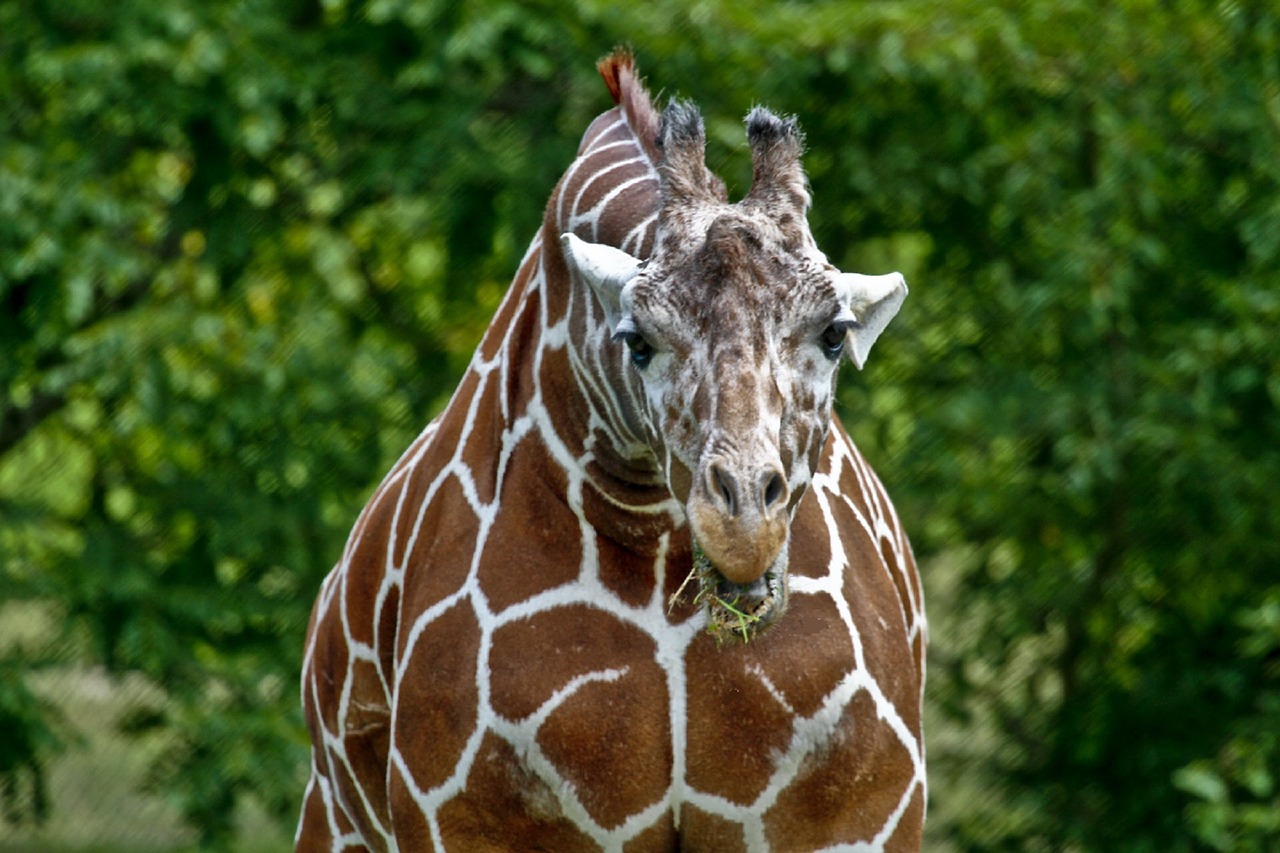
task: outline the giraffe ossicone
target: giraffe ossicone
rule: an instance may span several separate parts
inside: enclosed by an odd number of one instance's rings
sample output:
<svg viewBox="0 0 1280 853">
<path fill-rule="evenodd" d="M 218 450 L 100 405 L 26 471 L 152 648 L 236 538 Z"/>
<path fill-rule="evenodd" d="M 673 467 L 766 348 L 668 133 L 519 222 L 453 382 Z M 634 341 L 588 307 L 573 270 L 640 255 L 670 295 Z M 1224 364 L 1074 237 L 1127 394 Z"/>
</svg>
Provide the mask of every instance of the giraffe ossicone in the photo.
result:
<svg viewBox="0 0 1280 853">
<path fill-rule="evenodd" d="M 656 111 L 626 52 L 599 64 L 616 106 L 595 119 L 550 200 L 543 222 L 451 402 L 410 447 L 371 497 L 316 601 L 303 662 L 302 698 L 312 741 L 312 768 L 296 839 L 298 850 L 919 850 L 925 806 L 925 767 L 920 715 L 927 633 L 919 578 L 905 533 L 880 482 L 832 413 L 836 373 L 846 355 L 860 368 L 907 295 L 902 276 L 840 272 L 819 251 L 806 222 L 809 201 L 798 122 L 755 107 L 745 121 L 753 168 L 752 186 L 735 204 L 705 162 L 705 129 L 697 107 L 682 101 Z"/>
</svg>

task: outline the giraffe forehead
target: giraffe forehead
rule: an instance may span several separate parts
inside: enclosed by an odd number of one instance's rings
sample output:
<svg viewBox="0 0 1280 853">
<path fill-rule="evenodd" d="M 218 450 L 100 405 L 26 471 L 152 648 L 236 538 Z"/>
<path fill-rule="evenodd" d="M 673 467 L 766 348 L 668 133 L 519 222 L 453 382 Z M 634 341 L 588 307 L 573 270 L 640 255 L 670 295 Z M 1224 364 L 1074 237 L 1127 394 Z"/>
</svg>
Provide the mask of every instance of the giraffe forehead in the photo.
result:
<svg viewBox="0 0 1280 853">
<path fill-rule="evenodd" d="M 630 302 L 634 309 L 667 326 L 668 333 L 683 330 L 693 335 L 758 334 L 778 335 L 797 323 L 811 323 L 829 311 L 836 301 L 829 265 L 810 239 L 801 239 L 772 220 L 732 208 L 728 212 L 692 218 L 691 226 L 701 217 L 703 226 L 681 239 L 670 237 L 659 241 L 659 248 L 634 288 Z"/>
</svg>

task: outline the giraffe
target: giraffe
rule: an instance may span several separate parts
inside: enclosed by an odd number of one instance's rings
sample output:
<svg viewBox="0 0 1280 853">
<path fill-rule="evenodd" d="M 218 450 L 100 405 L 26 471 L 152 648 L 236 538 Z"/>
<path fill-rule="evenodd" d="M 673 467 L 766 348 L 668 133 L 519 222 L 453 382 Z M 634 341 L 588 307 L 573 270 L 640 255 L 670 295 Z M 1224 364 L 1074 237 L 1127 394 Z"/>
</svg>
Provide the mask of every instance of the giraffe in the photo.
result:
<svg viewBox="0 0 1280 853">
<path fill-rule="evenodd" d="M 859 367 L 907 293 L 901 276 L 842 273 L 829 264 L 811 237 L 797 123 L 756 107 L 745 120 L 755 170 L 750 191 L 736 204 L 704 163 L 704 125 L 696 106 L 676 100 L 659 113 L 625 50 L 598 65 L 616 105 L 593 121 L 547 206 L 544 221 L 451 401 L 405 452 L 370 498 L 314 605 L 303 664 L 302 699 L 312 741 L 311 768 L 296 837 L 297 850 L 914 850 L 920 847 L 926 795 L 921 716 L 926 628 L 920 582 L 906 535 L 882 485 L 832 413 L 835 373 L 845 354 Z"/>
</svg>

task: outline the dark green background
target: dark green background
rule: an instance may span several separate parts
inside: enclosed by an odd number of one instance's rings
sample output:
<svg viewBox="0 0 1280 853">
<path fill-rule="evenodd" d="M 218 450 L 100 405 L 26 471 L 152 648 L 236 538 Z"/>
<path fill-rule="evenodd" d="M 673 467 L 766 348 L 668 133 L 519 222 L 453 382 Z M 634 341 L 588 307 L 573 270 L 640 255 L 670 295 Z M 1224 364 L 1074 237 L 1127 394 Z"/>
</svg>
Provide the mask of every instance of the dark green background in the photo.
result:
<svg viewBox="0 0 1280 853">
<path fill-rule="evenodd" d="M 443 405 L 539 221 L 543 204 L 591 118 L 610 105 L 593 63 L 617 43 L 631 43 L 654 90 L 698 100 L 708 120 L 708 161 L 740 195 L 750 176 L 740 119 L 755 102 L 798 115 L 807 135 L 815 236 L 836 264 L 865 273 L 902 269 L 913 290 L 864 371 L 841 377 L 841 414 L 895 496 L 924 568 L 932 626 L 930 686 L 931 850 L 1280 850 L 1280 11 L 1264 0 L 1071 2 L 703 2 L 304 0 L 2 0 L 0 16 L 0 834 L 81 819 L 48 782 L 52 765 L 76 761 L 89 736 L 55 676 L 75 671 L 138 688 L 95 724 L 141 749 L 141 781 L 198 832 L 182 842 L 240 847 L 245 803 L 287 827 L 296 815 L 307 754 L 294 687 L 309 604 L 365 497 L 416 431 Z"/>
</svg>

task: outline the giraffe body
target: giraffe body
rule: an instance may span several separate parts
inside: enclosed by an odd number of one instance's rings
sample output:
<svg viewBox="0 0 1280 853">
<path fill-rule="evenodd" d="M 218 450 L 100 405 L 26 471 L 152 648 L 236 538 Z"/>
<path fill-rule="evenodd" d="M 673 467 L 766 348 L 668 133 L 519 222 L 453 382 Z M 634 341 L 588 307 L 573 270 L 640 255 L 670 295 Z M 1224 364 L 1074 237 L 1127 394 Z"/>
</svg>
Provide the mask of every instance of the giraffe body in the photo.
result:
<svg viewBox="0 0 1280 853">
<path fill-rule="evenodd" d="M 926 637 L 919 580 L 904 532 L 879 481 L 830 413 L 830 378 L 813 335 L 782 333 L 807 322 L 769 307 L 776 294 L 751 282 L 768 280 L 777 257 L 787 275 L 832 277 L 803 225 L 804 190 L 785 155 L 787 126 L 753 114 L 757 179 L 747 201 L 729 206 L 717 181 L 703 170 L 679 171 L 701 119 L 655 112 L 624 54 L 600 66 L 618 106 L 596 119 L 552 198 L 543 225 L 451 403 L 406 452 L 369 501 L 314 606 L 304 667 L 303 702 L 313 742 L 312 769 L 297 836 L 298 850 L 918 850 L 926 800 L 920 710 Z M 709 268 L 727 294 L 704 310 L 697 291 L 668 283 Z M 754 335 L 800 341 L 745 351 Z M 875 310 L 855 301 L 860 320 L 848 328 L 875 326 Z M 753 363 L 770 381 L 734 374 Z M 701 313 L 708 328 L 673 327 Z M 850 334 L 859 364 L 870 344 Z M 841 286 L 819 285 L 815 307 Z M 703 382 L 680 403 L 682 382 Z M 707 350 L 707 336 L 730 342 Z M 746 326 L 715 333 L 716 323 Z"/>
</svg>

